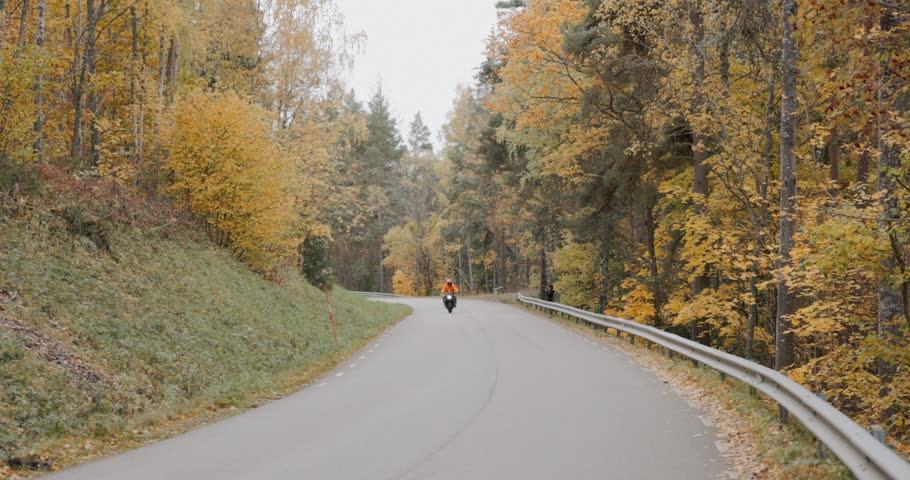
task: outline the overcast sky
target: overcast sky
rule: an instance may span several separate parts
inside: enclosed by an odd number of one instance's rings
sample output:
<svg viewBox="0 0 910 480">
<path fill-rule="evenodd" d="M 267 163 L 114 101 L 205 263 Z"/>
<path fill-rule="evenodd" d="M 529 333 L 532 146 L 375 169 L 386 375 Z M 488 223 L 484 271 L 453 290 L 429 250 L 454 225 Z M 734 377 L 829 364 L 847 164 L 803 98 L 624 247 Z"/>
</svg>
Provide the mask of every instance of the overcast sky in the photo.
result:
<svg viewBox="0 0 910 480">
<path fill-rule="evenodd" d="M 484 41 L 489 35 L 496 21 L 495 0 L 339 0 L 349 32 L 364 31 L 368 37 L 364 53 L 357 57 L 350 83 L 360 99 L 365 102 L 372 96 L 381 78 L 383 90 L 397 116 L 402 136 L 406 138 L 408 126 L 416 113 L 420 112 L 433 133 L 434 142 L 439 146 L 437 135 L 452 107 L 456 86 L 471 82 L 484 56 Z"/>
</svg>

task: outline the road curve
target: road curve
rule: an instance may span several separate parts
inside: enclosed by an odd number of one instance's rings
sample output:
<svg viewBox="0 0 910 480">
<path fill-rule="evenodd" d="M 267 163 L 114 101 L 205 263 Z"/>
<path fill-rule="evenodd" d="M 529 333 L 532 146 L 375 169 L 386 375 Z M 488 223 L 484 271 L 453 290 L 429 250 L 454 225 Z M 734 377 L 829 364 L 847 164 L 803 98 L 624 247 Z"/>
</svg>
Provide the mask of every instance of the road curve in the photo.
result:
<svg viewBox="0 0 910 480">
<path fill-rule="evenodd" d="M 617 351 L 588 341 L 582 336 L 521 309 L 498 303 L 462 299 L 453 314 L 446 313 L 439 299 L 400 299 L 414 308 L 414 314 L 322 380 L 293 395 L 238 416 L 153 445 L 45 477 L 60 480 L 152 479 L 187 480 L 218 479 L 639 479 L 704 479 L 717 477 L 724 468 L 711 431 L 670 387 Z"/>
</svg>

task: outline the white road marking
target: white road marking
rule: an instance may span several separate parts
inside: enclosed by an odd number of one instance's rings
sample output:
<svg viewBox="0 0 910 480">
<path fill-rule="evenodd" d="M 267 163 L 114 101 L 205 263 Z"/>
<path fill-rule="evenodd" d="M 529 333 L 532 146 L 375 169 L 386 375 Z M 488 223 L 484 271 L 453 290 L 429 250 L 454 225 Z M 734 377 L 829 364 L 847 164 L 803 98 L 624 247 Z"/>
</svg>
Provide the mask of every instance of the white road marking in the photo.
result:
<svg viewBox="0 0 910 480">
<path fill-rule="evenodd" d="M 374 351 L 374 349 L 370 349 L 369 351 L 368 349 L 368 353 L 373 353 Z"/>
<path fill-rule="evenodd" d="M 319 387 L 323 387 L 327 386 L 327 383 L 325 382 L 322 383 L 317 386 Z"/>
<path fill-rule="evenodd" d="M 366 359 L 366 356 L 361 355 L 359 358 L 359 360 L 363 360 Z"/>
<path fill-rule="evenodd" d="M 352 364 L 348 367 L 352 369 L 356 367 L 357 363 L 356 362 Z"/>
<path fill-rule="evenodd" d="M 340 372 L 336 374 L 335 377 L 340 377 L 344 375 L 344 372 Z"/>
</svg>

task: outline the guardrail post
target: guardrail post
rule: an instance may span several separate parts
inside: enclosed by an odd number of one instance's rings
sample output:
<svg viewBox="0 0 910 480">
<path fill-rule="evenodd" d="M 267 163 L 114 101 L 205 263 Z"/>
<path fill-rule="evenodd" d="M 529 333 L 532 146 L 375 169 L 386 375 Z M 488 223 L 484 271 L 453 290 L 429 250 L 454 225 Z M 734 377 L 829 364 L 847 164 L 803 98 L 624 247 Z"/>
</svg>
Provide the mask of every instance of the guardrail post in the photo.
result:
<svg viewBox="0 0 910 480">
<path fill-rule="evenodd" d="M 789 423 L 789 412 L 783 406 L 779 404 L 779 419 L 781 423 L 785 424 Z"/>
<path fill-rule="evenodd" d="M 692 365 L 694 368 L 698 368 L 700 367 L 700 363 L 697 360 L 693 359 L 692 360 Z"/>
<path fill-rule="evenodd" d="M 725 382 L 727 376 L 725 372 L 721 371 L 719 371 L 720 380 L 721 382 Z"/>
<path fill-rule="evenodd" d="M 870 431 L 871 435 L 878 441 L 887 447 L 886 434 L 884 428 L 878 425 L 872 425 Z"/>
</svg>

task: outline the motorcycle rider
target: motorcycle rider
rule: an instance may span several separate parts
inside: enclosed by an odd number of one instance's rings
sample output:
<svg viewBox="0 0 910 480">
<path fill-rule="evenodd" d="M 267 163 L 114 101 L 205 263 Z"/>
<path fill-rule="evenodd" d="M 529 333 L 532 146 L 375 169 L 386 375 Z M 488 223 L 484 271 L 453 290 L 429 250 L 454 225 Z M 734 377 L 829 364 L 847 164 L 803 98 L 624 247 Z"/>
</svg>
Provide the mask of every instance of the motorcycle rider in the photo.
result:
<svg viewBox="0 0 910 480">
<path fill-rule="evenodd" d="M 445 283 L 442 288 L 442 294 L 444 298 L 447 293 L 452 293 L 455 298 L 457 304 L 457 297 L 458 289 L 455 285 L 452 279 L 447 279 Z"/>
</svg>

